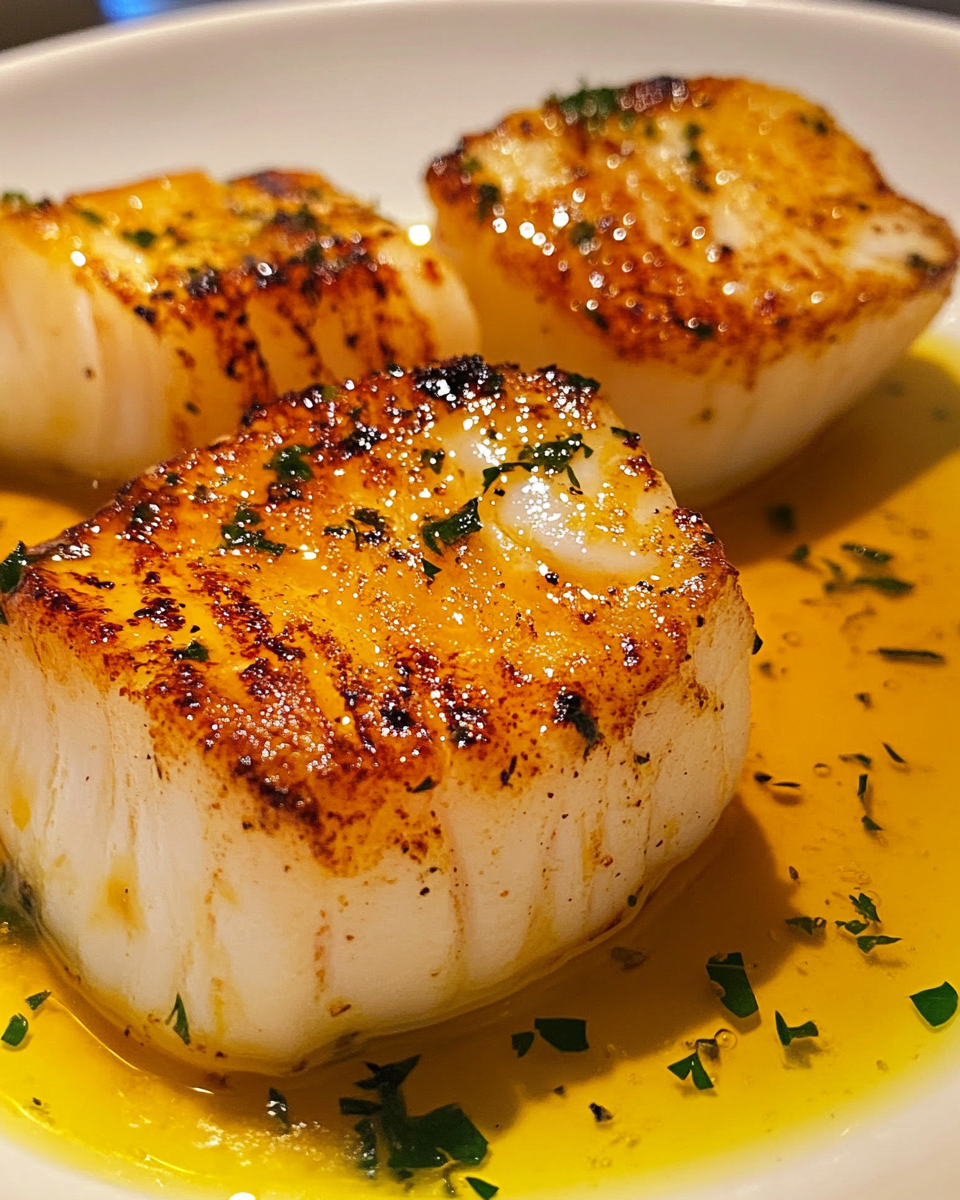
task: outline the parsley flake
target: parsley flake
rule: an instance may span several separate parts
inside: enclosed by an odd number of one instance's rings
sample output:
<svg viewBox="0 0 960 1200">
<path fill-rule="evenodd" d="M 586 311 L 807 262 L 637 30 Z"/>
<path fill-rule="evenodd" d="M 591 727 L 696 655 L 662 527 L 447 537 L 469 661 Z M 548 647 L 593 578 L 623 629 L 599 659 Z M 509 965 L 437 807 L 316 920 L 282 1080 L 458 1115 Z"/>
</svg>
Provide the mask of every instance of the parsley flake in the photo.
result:
<svg viewBox="0 0 960 1200">
<path fill-rule="evenodd" d="M 725 955 L 712 956 L 708 961 L 706 968 L 709 978 L 723 989 L 722 1003 L 731 1013 L 740 1018 L 746 1018 L 758 1011 L 758 1005 L 748 978 L 741 953 L 735 952 Z"/>
<path fill-rule="evenodd" d="M 905 764 L 906 760 L 901 756 L 887 743 L 883 742 L 883 747 L 894 763 L 901 764 Z"/>
<path fill-rule="evenodd" d="M 499 1187 L 477 1177 L 467 1176 L 464 1180 L 482 1200 L 491 1200 L 499 1191 Z"/>
<path fill-rule="evenodd" d="M 381 1107 L 379 1103 L 359 1097 L 339 1097 L 339 1110 L 342 1115 L 370 1116 L 380 1111 Z"/>
<path fill-rule="evenodd" d="M 910 999 L 926 1022 L 933 1027 L 941 1026 L 951 1019 L 957 1011 L 958 1003 L 958 991 L 946 981 L 937 987 L 927 989 L 911 995 Z"/>
<path fill-rule="evenodd" d="M 793 1040 L 820 1036 L 817 1025 L 812 1021 L 808 1021 L 798 1026 L 792 1027 L 788 1025 L 780 1012 L 776 1010 L 775 1015 L 776 1027 L 780 1042 L 785 1047 L 790 1045 Z"/>
<path fill-rule="evenodd" d="M 445 452 L 441 449 L 426 449 L 421 452 L 420 459 L 422 465 L 438 475 L 440 474 L 445 457 Z"/>
<path fill-rule="evenodd" d="M 872 922 L 880 923 L 880 919 L 875 904 L 871 898 L 862 892 L 857 896 L 849 895 L 849 899 L 859 914 Z"/>
<path fill-rule="evenodd" d="M 562 690 L 555 699 L 553 710 L 553 719 L 556 724 L 571 724 L 585 741 L 584 758 L 601 738 L 597 722 L 585 705 L 583 697 L 576 693 Z"/>
<path fill-rule="evenodd" d="M 476 207 L 478 220 L 482 221 L 489 217 L 495 205 L 501 204 L 501 192 L 497 185 L 490 183 L 480 183 L 477 189 L 477 202 Z"/>
<path fill-rule="evenodd" d="M 841 762 L 856 762 L 869 769 L 872 765 L 872 760 L 870 757 L 860 753 L 853 753 L 840 755 Z"/>
<path fill-rule="evenodd" d="M 421 562 L 424 573 L 430 583 L 440 573 L 441 568 L 423 557 Z"/>
<path fill-rule="evenodd" d="M 690 1076 L 697 1090 L 713 1089 L 714 1085 L 702 1064 L 698 1052 L 694 1050 L 692 1054 L 672 1064 L 668 1065 L 667 1069 L 681 1080 L 685 1080 Z"/>
<path fill-rule="evenodd" d="M 437 785 L 435 781 L 428 775 L 415 787 L 409 789 L 411 794 L 416 794 L 426 792 L 434 789 Z"/>
<path fill-rule="evenodd" d="M 445 546 L 452 546 L 483 528 L 478 513 L 479 498 L 472 498 L 458 510 L 446 517 L 426 522 L 421 529 L 421 536 L 428 549 L 435 554 L 442 556 L 443 552 L 438 542 Z"/>
<path fill-rule="evenodd" d="M 544 1018 L 534 1020 L 535 1029 L 546 1042 L 561 1052 L 572 1053 L 582 1052 L 589 1049 L 586 1034 L 586 1020 L 571 1018 Z"/>
<path fill-rule="evenodd" d="M 882 831 L 882 827 L 878 824 L 868 815 L 863 815 L 861 818 L 861 822 L 865 829 L 870 832 L 875 832 Z"/>
<path fill-rule="evenodd" d="M 775 532 L 782 534 L 795 533 L 796 525 L 795 514 L 792 506 L 788 504 L 780 504 L 769 507 L 766 511 L 768 521 Z"/>
<path fill-rule="evenodd" d="M 279 449 L 265 465 L 265 469 L 273 471 L 277 474 L 278 479 L 282 481 L 308 481 L 314 478 L 312 466 L 301 457 L 309 451 L 309 447 L 302 444 L 296 443 Z"/>
<path fill-rule="evenodd" d="M 866 586 L 871 587 L 875 590 L 891 595 L 902 595 L 912 590 L 915 584 L 892 576 L 857 576 L 852 581 L 853 586 Z"/>
<path fill-rule="evenodd" d="M 898 942 L 903 939 L 896 937 L 891 937 L 884 935 L 869 935 L 856 937 L 856 941 L 859 948 L 863 953 L 868 954 L 877 946 L 890 945 Z"/>
<path fill-rule="evenodd" d="M 812 917 L 803 915 L 785 919 L 785 923 L 789 925 L 800 929 L 811 936 L 817 931 L 823 929 L 826 925 L 826 919 L 822 917 Z"/>
<path fill-rule="evenodd" d="M 271 1087 L 268 1094 L 267 1113 L 279 1121 L 285 1130 L 289 1130 L 291 1126 L 288 1103 L 284 1095 L 276 1089 Z"/>
<path fill-rule="evenodd" d="M 174 1033 L 179 1036 L 185 1045 L 190 1045 L 191 1039 L 188 1020 L 183 1001 L 178 991 L 172 1011 L 164 1024 L 169 1025 L 174 1020 Z"/>
<path fill-rule="evenodd" d="M 938 664 L 945 663 L 946 659 L 942 654 L 925 649 L 919 649 L 888 647 L 879 647 L 876 652 L 884 659 L 888 661 L 894 661 Z"/>
<path fill-rule="evenodd" d="M 601 1123 L 613 1120 L 613 1114 L 602 1105 L 592 1102 L 589 1105 L 590 1110 L 593 1115 L 596 1122 Z"/>
<path fill-rule="evenodd" d="M 0 1037 L 0 1041 L 12 1047 L 18 1047 L 23 1041 L 29 1029 L 28 1019 L 19 1013 L 11 1017 L 4 1032 Z"/>
<path fill-rule="evenodd" d="M 209 658 L 209 650 L 199 641 L 193 640 L 185 647 L 172 651 L 171 657 L 175 660 L 187 660 L 201 662 L 206 662 Z"/>
<path fill-rule="evenodd" d="M 356 1123 L 354 1130 L 359 1136 L 360 1144 L 357 1157 L 357 1166 L 371 1177 L 375 1174 L 378 1165 L 377 1144 L 375 1131 L 372 1123 L 368 1117 Z"/>
<path fill-rule="evenodd" d="M 535 1033 L 530 1031 L 524 1031 L 511 1035 L 511 1046 L 516 1053 L 518 1058 L 524 1057 L 528 1052 L 532 1046 L 535 1040 Z"/>
<path fill-rule="evenodd" d="M 25 544 L 21 541 L 16 546 L 0 564 L 0 594 L 7 594 L 13 591 L 19 585 L 25 568 L 31 561 L 31 557 L 27 554 Z"/>
<path fill-rule="evenodd" d="M 150 247 L 157 238 L 157 234 L 147 229 L 141 229 L 134 231 L 124 231 L 122 237 L 126 240 L 142 249 L 146 249 Z"/>
<path fill-rule="evenodd" d="M 252 527 L 261 523 L 262 519 L 259 513 L 243 504 L 237 507 L 233 522 L 220 525 L 223 542 L 223 548 L 227 549 L 243 546 L 277 557 L 281 556 L 287 548 L 284 544 L 268 540 L 263 532 Z"/>
<path fill-rule="evenodd" d="M 854 543 L 844 543 L 841 547 L 844 551 L 852 555 L 873 563 L 882 564 L 888 562 L 893 558 L 892 554 L 881 550 Z"/>
<path fill-rule="evenodd" d="M 796 546 L 794 550 L 788 556 L 789 560 L 797 564 L 802 564 L 807 560 L 810 554 L 810 549 L 808 544 L 803 543 Z"/>
<path fill-rule="evenodd" d="M 44 990 L 26 998 L 26 1003 L 32 1011 L 36 1011 L 52 994 L 50 990 Z"/>
</svg>

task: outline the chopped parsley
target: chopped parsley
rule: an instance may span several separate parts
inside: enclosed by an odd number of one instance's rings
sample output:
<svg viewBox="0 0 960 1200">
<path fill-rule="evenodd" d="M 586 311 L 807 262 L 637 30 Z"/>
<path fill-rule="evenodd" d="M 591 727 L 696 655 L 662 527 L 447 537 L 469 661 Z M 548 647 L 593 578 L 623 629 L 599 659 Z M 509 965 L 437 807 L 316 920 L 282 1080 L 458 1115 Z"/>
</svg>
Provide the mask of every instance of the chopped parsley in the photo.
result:
<svg viewBox="0 0 960 1200">
<path fill-rule="evenodd" d="M 268 1094 L 267 1109 L 268 1115 L 277 1119 L 285 1130 L 289 1130 L 291 1126 L 288 1103 L 285 1096 L 276 1089 L 271 1087 Z"/>
<path fill-rule="evenodd" d="M 867 791 L 869 779 L 868 775 L 864 774 L 860 774 L 858 778 L 857 797 L 862 801 Z"/>
<path fill-rule="evenodd" d="M 841 762 L 856 762 L 866 768 L 872 767 L 872 758 L 861 753 L 852 753 L 840 755 Z"/>
<path fill-rule="evenodd" d="M 758 1005 L 748 978 L 741 953 L 735 952 L 729 954 L 713 956 L 709 959 L 706 968 L 709 978 L 723 989 L 721 1001 L 728 1010 L 739 1018 L 746 1018 L 758 1011 Z"/>
<path fill-rule="evenodd" d="M 855 920 L 846 921 L 838 920 L 834 922 L 837 928 L 841 928 L 854 935 L 858 935 L 868 928 L 868 923 L 863 921 Z"/>
<path fill-rule="evenodd" d="M 795 547 L 788 557 L 790 561 L 799 564 L 804 563 L 808 558 L 810 554 L 810 549 L 808 544 L 803 543 Z"/>
<path fill-rule="evenodd" d="M 906 760 L 895 751 L 890 744 L 883 742 L 883 747 L 894 763 L 901 764 L 905 764 Z"/>
<path fill-rule="evenodd" d="M 366 1063 L 372 1074 L 355 1085 L 365 1091 L 376 1091 L 380 1105 L 354 1127 L 361 1139 L 360 1166 L 372 1174 L 376 1169 L 378 1132 L 388 1151 L 387 1165 L 402 1178 L 407 1178 L 414 1169 L 442 1167 L 450 1159 L 466 1165 L 478 1165 L 487 1152 L 487 1141 L 457 1104 L 449 1104 L 420 1116 L 409 1116 L 402 1090 L 403 1083 L 419 1061 L 419 1055 L 402 1061 L 381 1066 L 374 1063 Z M 349 1099 L 343 1097 L 340 1110 L 350 1109 Z"/>
<path fill-rule="evenodd" d="M 780 504 L 769 507 L 766 511 L 767 519 L 774 531 L 781 534 L 795 533 L 796 525 L 795 515 L 791 504 Z"/>
<path fill-rule="evenodd" d="M 26 998 L 26 1003 L 32 1011 L 36 1011 L 52 994 L 50 990 L 44 990 Z"/>
<path fill-rule="evenodd" d="M 478 513 L 479 498 L 472 498 L 458 510 L 444 518 L 436 519 L 426 522 L 421 529 L 421 536 L 428 549 L 435 554 L 442 556 L 443 552 L 439 543 L 447 547 L 452 546 L 482 529 Z"/>
<path fill-rule="evenodd" d="M 499 1187 L 477 1177 L 467 1176 L 464 1180 L 482 1200 L 491 1200 L 499 1192 Z"/>
<path fill-rule="evenodd" d="M 581 374 L 573 372 L 566 372 L 566 385 L 581 390 L 589 389 L 595 391 L 599 390 L 601 386 L 600 382 L 594 378 L 585 376 Z M 614 434 L 618 431 L 613 430 Z"/>
<path fill-rule="evenodd" d="M 925 649 L 900 648 L 892 647 L 879 647 L 876 652 L 884 659 L 888 661 L 895 661 L 925 663 L 943 663 L 947 660 L 941 654 Z"/>
<path fill-rule="evenodd" d="M 634 894 L 629 894 L 627 897 L 627 905 L 632 908 L 637 906 L 637 896 Z"/>
<path fill-rule="evenodd" d="M 862 892 L 857 896 L 850 895 L 849 899 L 859 914 L 872 922 L 880 923 L 880 919 L 875 904 L 871 898 Z"/>
<path fill-rule="evenodd" d="M 25 568 L 33 559 L 27 553 L 25 544 L 21 541 L 16 546 L 0 564 L 0 594 L 6 594 L 12 592 L 19 585 Z"/>
<path fill-rule="evenodd" d="M 262 519 L 259 513 L 243 504 L 237 507 L 233 522 L 220 525 L 223 542 L 223 548 L 227 549 L 243 546 L 277 557 L 281 556 L 287 548 L 284 544 L 270 541 L 261 530 L 252 528 L 261 523 Z"/>
<path fill-rule="evenodd" d="M 881 564 L 889 562 L 893 557 L 892 553 L 855 543 L 843 543 L 841 549 L 852 555 L 873 563 Z"/>
<path fill-rule="evenodd" d="M 370 1116 L 380 1111 L 381 1107 L 378 1102 L 359 1097 L 339 1097 L 339 1110 L 342 1115 Z"/>
<path fill-rule="evenodd" d="M 912 590 L 915 584 L 892 576 L 857 576 L 852 581 L 852 586 L 865 586 L 890 595 L 902 595 Z"/>
<path fill-rule="evenodd" d="M 532 1046 L 535 1040 L 535 1033 L 530 1031 L 524 1031 L 511 1035 L 511 1045 L 518 1058 L 524 1057 L 528 1052 Z"/>
<path fill-rule="evenodd" d="M 440 567 L 424 558 L 422 558 L 421 562 L 424 573 L 427 577 L 428 581 L 432 581 L 441 571 Z"/>
<path fill-rule="evenodd" d="M 685 1080 L 690 1076 L 695 1086 L 698 1090 L 712 1089 L 714 1085 L 702 1064 L 698 1051 L 694 1051 L 692 1054 L 672 1064 L 668 1065 L 667 1069 L 681 1080 Z"/>
<path fill-rule="evenodd" d="M 891 937 L 884 935 L 868 935 L 864 936 L 857 936 L 856 941 L 858 946 L 861 951 L 866 954 L 870 953 L 876 946 L 889 945 L 896 943 L 903 939 L 896 937 Z"/>
<path fill-rule="evenodd" d="M 490 183 L 480 183 L 477 189 L 477 202 L 476 207 L 478 220 L 482 221 L 489 217 L 495 205 L 501 204 L 501 192 L 497 185 Z"/>
<path fill-rule="evenodd" d="M 0 1037 L 0 1041 L 12 1047 L 18 1047 L 23 1041 L 29 1029 L 28 1019 L 21 1014 L 17 1013 L 11 1017 L 4 1032 Z"/>
<path fill-rule="evenodd" d="M 758 633 L 754 630 L 754 640 L 751 655 L 754 656 L 762 649 L 764 642 Z"/>
<path fill-rule="evenodd" d="M 937 1027 L 944 1024 L 955 1015 L 958 1005 L 958 991 L 946 981 L 939 986 L 921 991 L 910 996 L 912 1002 L 926 1022 L 932 1026 Z"/>
<path fill-rule="evenodd" d="M 808 1021 L 798 1026 L 792 1027 L 788 1025 L 780 1012 L 776 1010 L 775 1015 L 776 1027 L 780 1042 L 785 1047 L 790 1045 L 795 1039 L 814 1038 L 819 1036 L 818 1026 L 812 1021 Z"/>
<path fill-rule="evenodd" d="M 206 662 L 209 658 L 209 650 L 199 641 L 193 640 L 185 647 L 173 651 L 171 656 L 175 660 L 187 660 L 201 662 Z"/>
<path fill-rule="evenodd" d="M 534 1021 L 535 1029 L 548 1044 L 561 1052 L 574 1053 L 589 1050 L 586 1034 L 586 1020 L 574 1018 L 539 1018 Z"/>
<path fill-rule="evenodd" d="M 434 450 L 429 448 L 422 451 L 420 457 L 421 464 L 439 476 L 441 471 L 445 457 L 445 451 L 438 449 Z"/>
<path fill-rule="evenodd" d="M 571 724 L 585 741 L 584 758 L 601 738 L 596 720 L 586 707 L 583 697 L 576 693 L 564 690 L 557 695 L 553 709 L 553 719 L 556 724 Z"/>
<path fill-rule="evenodd" d="M 569 237 L 571 243 L 583 252 L 589 251 L 595 231 L 595 227 L 592 223 L 582 220 L 577 222 L 570 228 Z"/>
<path fill-rule="evenodd" d="M 92 225 L 100 226 L 104 224 L 104 218 L 94 211 L 87 209 L 78 209 L 76 214 L 88 223 Z"/>
<path fill-rule="evenodd" d="M 282 481 L 308 481 L 314 478 L 312 466 L 304 460 L 303 455 L 309 452 L 309 447 L 302 444 L 296 443 L 279 449 L 265 465 L 265 469 L 276 472 L 278 479 Z"/>
<path fill-rule="evenodd" d="M 601 1123 L 613 1120 L 613 1114 L 602 1105 L 592 1102 L 589 1105 L 590 1110 L 593 1115 L 596 1122 Z"/>
<path fill-rule="evenodd" d="M 873 820 L 870 816 L 865 814 L 861 818 L 861 823 L 868 832 L 875 832 L 882 831 L 882 827 Z"/>
<path fill-rule="evenodd" d="M 785 923 L 789 925 L 800 929 L 811 936 L 817 931 L 823 929 L 826 925 L 826 919 L 822 917 L 813 917 L 803 915 L 785 919 Z"/>
<path fill-rule="evenodd" d="M 641 434 L 618 427 L 611 427 L 611 433 L 622 440 L 626 444 L 629 449 L 638 449 L 641 443 Z"/>
<path fill-rule="evenodd" d="M 428 775 L 415 787 L 409 789 L 411 794 L 423 793 L 434 789 L 437 785 L 435 781 Z"/>
<path fill-rule="evenodd" d="M 134 231 L 124 231 L 122 237 L 126 240 L 142 249 L 146 249 L 150 247 L 157 238 L 157 234 L 147 229 L 141 229 Z"/>
<path fill-rule="evenodd" d="M 504 463 L 497 466 L 484 469 L 483 473 L 484 493 L 499 476 L 519 468 L 529 472 L 537 468 L 548 474 L 554 474 L 565 470 L 572 484 L 579 489 L 580 484 L 570 464 L 571 458 L 582 449 L 585 458 L 591 457 L 594 451 L 583 442 L 583 434 L 578 432 L 569 437 L 552 442 L 539 443 L 535 446 L 524 446 L 519 453 L 518 461 Z"/>
<path fill-rule="evenodd" d="M 182 1040 L 185 1045 L 189 1046 L 191 1041 L 188 1019 L 182 997 L 178 991 L 172 1010 L 165 1022 L 167 1026 L 174 1020 L 173 1032 Z"/>
</svg>

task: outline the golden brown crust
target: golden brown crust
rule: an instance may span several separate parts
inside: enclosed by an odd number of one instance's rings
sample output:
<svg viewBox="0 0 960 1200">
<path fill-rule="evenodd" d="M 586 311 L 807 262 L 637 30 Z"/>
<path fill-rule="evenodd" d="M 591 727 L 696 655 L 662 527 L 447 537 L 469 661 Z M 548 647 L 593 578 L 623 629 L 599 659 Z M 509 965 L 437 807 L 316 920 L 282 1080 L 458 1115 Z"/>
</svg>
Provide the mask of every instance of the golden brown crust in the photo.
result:
<svg viewBox="0 0 960 1200">
<path fill-rule="evenodd" d="M 451 246 L 466 236 L 503 271 L 560 312 L 573 313 L 621 358 L 678 365 L 695 375 L 724 368 L 752 380 L 760 367 L 803 345 L 815 346 L 866 314 L 888 312 L 922 289 L 948 291 L 959 248 L 947 222 L 891 191 L 868 153 L 839 128 L 828 113 L 800 96 L 740 79 L 662 77 L 615 89 L 590 89 L 507 117 L 492 131 L 465 137 L 457 151 L 433 161 L 426 178 L 440 215 L 440 234 Z M 878 232 L 892 232 L 904 242 L 897 259 L 877 269 L 851 252 Z"/>
<path fill-rule="evenodd" d="M 321 175 L 303 172 L 266 171 L 221 184 L 198 172 L 157 178 L 106 191 L 68 196 L 62 204 L 9 197 L 0 207 L 0 216 L 15 223 L 24 239 L 43 255 L 59 250 L 81 286 L 106 288 L 158 335 L 178 344 L 188 334 L 205 329 L 212 337 L 219 369 L 242 389 L 239 408 L 279 392 L 255 327 L 254 308 L 290 331 L 300 348 L 299 380 L 335 381 L 336 376 L 310 334 L 320 308 L 340 314 L 345 348 L 364 368 L 428 361 L 438 353 L 432 330 L 387 258 L 402 232 L 368 206 L 338 191 Z M 181 445 L 196 444 L 191 432 L 202 396 L 179 417 Z M 446 269 L 428 257 L 423 264 L 424 279 L 441 282 Z M 188 349 L 177 350 L 186 367 L 193 367 Z"/>
<path fill-rule="evenodd" d="M 558 745 L 555 734 L 545 747 L 542 729 L 560 730 L 575 755 L 585 746 L 576 713 L 589 712 L 603 737 L 616 739 L 630 730 L 643 697 L 669 679 L 688 656 L 688 642 L 735 574 L 699 516 L 664 507 L 635 548 L 657 555 L 659 580 L 591 592 L 575 580 L 541 574 L 534 559 L 507 566 L 496 542 L 477 532 L 433 554 L 424 542 L 424 521 L 457 510 L 483 490 L 477 471 L 458 478 L 423 461 L 438 445 L 435 424 L 475 416 L 504 430 L 519 420 L 545 440 L 595 428 L 593 382 L 550 368 L 530 375 L 470 357 L 403 374 L 399 368 L 342 389 L 316 387 L 252 409 L 241 435 L 159 466 L 125 487 L 110 506 L 39 551 L 4 604 L 9 623 L 0 636 L 34 643 L 42 660 L 65 648 L 102 690 L 118 689 L 146 711 L 154 735 L 159 772 L 176 758 L 202 756 L 224 781 L 242 782 L 244 829 L 292 829 L 335 872 L 360 870 L 366 847 L 394 841 L 415 857 L 425 854 L 437 825 L 425 781 L 440 782 L 455 758 L 459 775 L 509 804 L 511 782 L 535 775 Z M 624 472 L 641 490 L 654 479 L 638 445 L 629 442 Z M 432 581 L 424 571 L 424 558 L 441 568 Z"/>
</svg>

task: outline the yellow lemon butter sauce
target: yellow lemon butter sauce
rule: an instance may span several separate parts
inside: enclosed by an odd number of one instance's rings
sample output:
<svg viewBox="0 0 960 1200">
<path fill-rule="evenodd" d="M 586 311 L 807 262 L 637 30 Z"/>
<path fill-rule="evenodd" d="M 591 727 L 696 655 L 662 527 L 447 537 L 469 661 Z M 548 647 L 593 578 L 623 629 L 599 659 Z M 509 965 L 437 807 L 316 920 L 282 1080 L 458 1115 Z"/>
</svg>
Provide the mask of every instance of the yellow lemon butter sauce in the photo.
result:
<svg viewBox="0 0 960 1200">
<path fill-rule="evenodd" d="M 472 1196 L 462 1177 L 471 1173 L 498 1185 L 504 1198 L 631 1178 L 640 1193 L 675 1166 L 708 1168 L 712 1157 L 843 1118 L 855 1101 L 892 1099 L 922 1072 L 958 1063 L 960 1019 L 931 1030 L 908 997 L 947 979 L 960 987 L 960 764 L 955 723 L 960 667 L 960 529 L 960 358 L 949 344 L 928 337 L 860 404 L 781 471 L 707 513 L 738 567 L 764 643 L 754 660 L 754 732 L 740 793 L 710 840 L 671 876 L 636 920 L 555 974 L 491 1009 L 368 1047 L 364 1056 L 382 1063 L 418 1053 L 423 1057 L 404 1088 L 411 1113 L 458 1101 L 491 1142 L 481 1167 L 450 1172 L 450 1187 Z M 16 1012 L 29 1017 L 29 1032 L 18 1048 L 0 1045 L 2 1133 L 109 1177 L 164 1194 L 253 1195 L 260 1200 L 401 1193 L 386 1171 L 373 1183 L 353 1165 L 355 1118 L 340 1117 L 337 1103 L 367 1071 L 356 1059 L 285 1080 L 196 1074 L 139 1049 L 84 1004 L 49 962 L 23 918 L 11 906 L 0 914 L 0 1027 Z M 54 535 L 78 513 L 60 501 L 22 492 L 0 493 L 0 552 Z M 723 1007 L 704 970 L 709 956 L 741 951 L 759 1003 L 759 1015 L 741 1022 Z M 510 1036 L 556 1015 L 586 1019 L 589 1051 L 561 1054 L 541 1039 L 519 1060 Z M 850 895 L 872 899 L 882 923 L 866 930 L 901 939 L 866 953 L 835 922 L 857 919 Z M 704 1038 L 718 1037 L 717 1057 L 701 1056 L 715 1086 L 700 1092 L 666 1070 Z M 774 1026 L 776 1010 L 793 1026 L 814 1021 L 820 1035 L 782 1047 Z M 266 1108 L 271 1084 L 285 1094 L 293 1127 L 288 1133 Z M 31 819 L 25 798 L 11 793 L 0 766 L 0 786 L 17 822 Z M 445 1177 L 424 1172 L 414 1189 L 424 1195 L 445 1195 Z M 944 660 L 885 657 L 880 649 L 929 650 Z M 798 915 L 826 921 L 812 936 L 785 921 Z M 47 988 L 54 994 L 33 1013 L 24 999 Z M 861 546 L 893 555 L 886 563 L 843 547 Z M 589 1104 L 603 1105 L 613 1120 L 596 1121 Z"/>
</svg>

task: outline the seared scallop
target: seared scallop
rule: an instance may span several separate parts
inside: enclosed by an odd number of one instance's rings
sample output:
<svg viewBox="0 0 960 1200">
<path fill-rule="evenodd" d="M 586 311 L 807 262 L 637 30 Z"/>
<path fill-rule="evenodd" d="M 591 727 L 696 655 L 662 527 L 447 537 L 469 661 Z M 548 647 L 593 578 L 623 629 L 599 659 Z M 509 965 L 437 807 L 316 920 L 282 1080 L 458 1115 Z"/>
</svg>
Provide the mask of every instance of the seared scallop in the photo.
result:
<svg viewBox="0 0 960 1200">
<path fill-rule="evenodd" d="M 248 404 L 319 381 L 330 382 L 393 363 L 410 364 L 477 349 L 476 321 L 461 284 L 447 261 L 430 249 L 415 248 L 397 226 L 316 174 L 271 171 L 221 184 L 200 173 L 155 178 L 107 191 L 69 196 L 61 205 L 7 193 L 0 204 L 0 446 L 4 455 L 49 461 L 85 473 L 121 480 L 174 453 L 234 430 Z"/>
<path fill-rule="evenodd" d="M 821 107 L 798 95 L 741 79 L 658 78 L 620 88 L 591 89 L 546 101 L 541 108 L 513 113 L 488 132 L 466 136 L 456 151 L 434 161 L 426 178 L 438 212 L 439 241 L 461 271 L 481 320 L 483 353 L 533 366 L 557 359 L 603 381 L 605 396 L 627 424 L 640 430 L 654 460 L 684 503 L 701 503 L 736 487 L 792 453 L 886 370 L 937 312 L 949 292 L 957 261 L 958 244 L 946 221 L 898 194 L 887 184 L 871 158 Z"/>
<path fill-rule="evenodd" d="M 552 367 L 530 374 L 472 357 L 291 394 L 253 410 L 241 434 L 146 472 L 95 517 L 37 551 L 19 547 L 1 567 L 0 689 L 17 698 L 0 725 L 0 758 L 8 766 L 0 832 L 31 910 L 57 954 L 100 1007 L 144 1039 L 199 1062 L 277 1072 L 346 1052 L 369 1036 L 433 1022 L 500 997 L 601 937 L 637 910 L 666 871 L 705 839 L 734 791 L 747 745 L 752 618 L 719 542 L 696 513 L 680 508 L 633 433 L 620 427 L 590 381 Z"/>
</svg>

